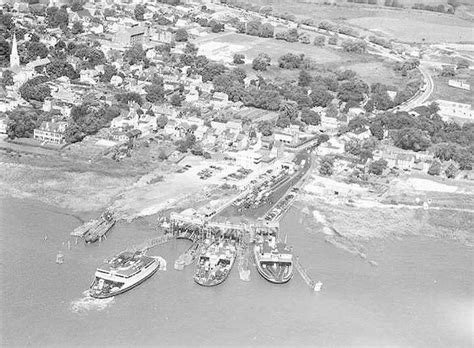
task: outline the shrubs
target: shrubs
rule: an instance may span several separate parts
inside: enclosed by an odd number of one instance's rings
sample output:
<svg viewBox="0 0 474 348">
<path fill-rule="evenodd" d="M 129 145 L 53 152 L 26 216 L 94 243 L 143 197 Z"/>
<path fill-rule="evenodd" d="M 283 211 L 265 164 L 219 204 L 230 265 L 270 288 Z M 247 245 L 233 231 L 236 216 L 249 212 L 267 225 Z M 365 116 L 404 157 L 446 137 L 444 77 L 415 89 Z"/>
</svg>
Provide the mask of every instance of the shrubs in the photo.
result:
<svg viewBox="0 0 474 348">
<path fill-rule="evenodd" d="M 342 46 L 343 50 L 347 52 L 358 53 L 365 53 L 367 50 L 367 45 L 364 41 L 360 40 L 345 40 L 342 44 Z"/>
</svg>

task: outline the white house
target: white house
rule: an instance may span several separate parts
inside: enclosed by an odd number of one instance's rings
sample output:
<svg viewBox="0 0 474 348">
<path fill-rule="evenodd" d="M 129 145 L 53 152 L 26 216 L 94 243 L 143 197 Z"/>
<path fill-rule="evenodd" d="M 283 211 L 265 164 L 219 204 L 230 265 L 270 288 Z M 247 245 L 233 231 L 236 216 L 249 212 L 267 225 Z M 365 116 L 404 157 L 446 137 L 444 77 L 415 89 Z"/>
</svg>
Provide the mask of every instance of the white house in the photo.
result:
<svg viewBox="0 0 474 348">
<path fill-rule="evenodd" d="M 333 137 L 334 138 L 331 138 L 326 142 L 322 144 L 317 148 L 317 152 L 319 155 L 323 156 L 331 154 L 340 154 L 344 153 L 344 143 L 341 139 Z"/>
</svg>

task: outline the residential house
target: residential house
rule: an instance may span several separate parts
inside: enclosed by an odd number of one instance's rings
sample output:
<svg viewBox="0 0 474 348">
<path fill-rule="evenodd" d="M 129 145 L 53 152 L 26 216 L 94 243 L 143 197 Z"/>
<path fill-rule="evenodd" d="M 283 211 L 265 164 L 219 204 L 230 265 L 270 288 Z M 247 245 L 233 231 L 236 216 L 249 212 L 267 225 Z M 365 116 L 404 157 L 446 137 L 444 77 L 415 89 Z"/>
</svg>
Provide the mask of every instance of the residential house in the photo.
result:
<svg viewBox="0 0 474 348">
<path fill-rule="evenodd" d="M 208 126 L 202 125 L 201 126 L 197 126 L 199 127 L 194 131 L 194 135 L 197 141 L 201 141 L 203 140 L 206 133 L 208 132 L 209 128 Z"/>
<path fill-rule="evenodd" d="M 148 35 L 148 29 L 139 25 L 131 27 L 121 26 L 115 35 L 115 41 L 125 47 L 129 47 L 138 44 L 142 44 L 146 43 Z"/>
<path fill-rule="evenodd" d="M 226 93 L 220 92 L 214 92 L 211 99 L 211 102 L 214 106 L 219 107 L 223 107 L 227 105 L 229 103 L 228 96 Z"/>
<path fill-rule="evenodd" d="M 8 122 L 7 118 L 0 118 L 0 134 L 6 134 L 7 132 L 7 126 Z"/>
<path fill-rule="evenodd" d="M 228 155 L 236 160 L 236 164 L 246 167 L 252 167 L 256 165 L 257 164 L 261 163 L 263 157 L 262 153 L 247 150 L 245 151 L 240 151 L 236 152 L 228 153 Z"/>
<path fill-rule="evenodd" d="M 186 101 L 187 102 L 195 102 L 199 100 L 199 93 L 195 88 L 191 88 L 193 89 L 190 89 L 188 95 L 187 93 L 185 99 Z"/>
<path fill-rule="evenodd" d="M 334 137 L 332 137 L 326 142 L 320 145 L 317 149 L 317 154 L 322 156 L 329 155 L 340 154 L 344 153 L 344 143 L 341 139 Z"/>
<path fill-rule="evenodd" d="M 64 135 L 68 124 L 67 122 L 48 122 L 44 121 L 41 125 L 39 129 L 34 129 L 34 139 L 44 142 L 43 141 L 50 143 L 59 144 L 63 143 L 65 139 Z"/>
<path fill-rule="evenodd" d="M 388 150 L 383 150 L 381 151 L 375 151 L 373 158 L 375 160 L 383 159 L 387 161 L 387 166 L 390 168 L 396 168 L 404 170 L 410 170 L 414 166 L 416 157 L 414 154 Z"/>
<path fill-rule="evenodd" d="M 112 136 L 113 140 L 120 142 L 136 141 L 135 140 L 142 134 L 140 130 L 136 129 L 132 129 L 134 130 L 126 131 L 121 131 L 117 130 L 112 132 Z"/>
<path fill-rule="evenodd" d="M 324 129 L 335 129 L 337 128 L 339 124 L 337 119 L 332 117 L 328 117 L 324 115 L 321 115 L 321 127 Z"/>
</svg>

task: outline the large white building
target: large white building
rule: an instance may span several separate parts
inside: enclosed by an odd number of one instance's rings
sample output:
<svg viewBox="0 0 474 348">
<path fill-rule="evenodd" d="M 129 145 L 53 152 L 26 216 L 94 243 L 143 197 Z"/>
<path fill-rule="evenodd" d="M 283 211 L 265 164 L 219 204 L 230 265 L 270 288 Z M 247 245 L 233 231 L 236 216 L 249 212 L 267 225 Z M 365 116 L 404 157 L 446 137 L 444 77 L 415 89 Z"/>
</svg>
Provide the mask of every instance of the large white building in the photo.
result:
<svg viewBox="0 0 474 348">
<path fill-rule="evenodd" d="M 472 120 L 474 117 L 473 109 L 471 104 L 467 104 L 454 102 L 445 100 L 437 100 L 436 102 L 440 109 L 439 114 L 444 118 L 449 118 L 453 117 L 466 118 Z"/>
</svg>

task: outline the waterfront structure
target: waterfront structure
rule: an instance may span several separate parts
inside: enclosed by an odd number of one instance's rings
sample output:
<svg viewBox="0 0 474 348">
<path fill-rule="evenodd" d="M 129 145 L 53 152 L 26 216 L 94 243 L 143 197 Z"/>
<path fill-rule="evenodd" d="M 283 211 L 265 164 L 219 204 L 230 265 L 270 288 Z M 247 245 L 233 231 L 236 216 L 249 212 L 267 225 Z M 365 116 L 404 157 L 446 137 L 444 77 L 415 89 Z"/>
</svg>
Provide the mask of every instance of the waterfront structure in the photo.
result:
<svg viewBox="0 0 474 348">
<path fill-rule="evenodd" d="M 64 142 L 65 138 L 65 133 L 68 123 L 63 121 L 55 122 L 51 122 L 43 121 L 39 129 L 34 129 L 34 139 L 41 141 L 44 141 L 49 143 L 58 144 L 58 145 Z"/>
</svg>

